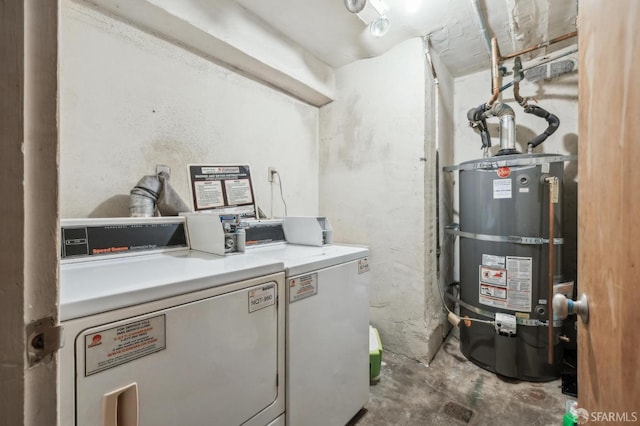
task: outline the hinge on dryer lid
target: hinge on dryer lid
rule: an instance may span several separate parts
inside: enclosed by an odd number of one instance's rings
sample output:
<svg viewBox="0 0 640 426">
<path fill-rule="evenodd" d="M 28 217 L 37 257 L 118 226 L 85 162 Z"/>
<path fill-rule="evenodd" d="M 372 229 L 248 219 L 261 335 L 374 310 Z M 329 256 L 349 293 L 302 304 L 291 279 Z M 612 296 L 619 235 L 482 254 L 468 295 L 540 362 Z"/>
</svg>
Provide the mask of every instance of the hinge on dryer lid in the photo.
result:
<svg viewBox="0 0 640 426">
<path fill-rule="evenodd" d="M 46 317 L 32 322 L 26 326 L 27 350 L 27 355 L 29 367 L 35 366 L 48 357 L 60 349 L 63 345 L 63 329 L 62 325 L 56 323 L 53 317 Z"/>
</svg>

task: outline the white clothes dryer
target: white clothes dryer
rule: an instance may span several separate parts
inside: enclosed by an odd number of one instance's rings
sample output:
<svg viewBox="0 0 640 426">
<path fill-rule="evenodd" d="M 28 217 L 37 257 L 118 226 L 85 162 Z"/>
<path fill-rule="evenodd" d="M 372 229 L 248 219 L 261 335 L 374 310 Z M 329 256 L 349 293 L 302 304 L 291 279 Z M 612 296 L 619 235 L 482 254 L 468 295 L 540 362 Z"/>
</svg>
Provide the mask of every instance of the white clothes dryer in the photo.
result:
<svg viewBox="0 0 640 426">
<path fill-rule="evenodd" d="M 144 250 L 131 252 L 129 256 L 114 258 L 92 256 L 76 261 L 63 261 L 60 268 L 60 311 L 65 343 L 59 354 L 59 425 L 144 425 L 280 425 L 284 424 L 285 394 L 285 310 L 278 307 L 278 297 L 285 294 L 283 263 L 264 258 L 241 256 L 220 257 L 182 249 L 174 251 L 146 254 Z"/>
<path fill-rule="evenodd" d="M 286 353 L 287 391 L 286 419 L 289 426 L 344 426 L 369 400 L 369 273 L 368 258 L 369 252 L 367 248 L 340 245 L 308 246 L 289 244 L 277 244 L 269 247 L 251 248 L 245 255 L 265 257 L 284 262 L 286 275 L 287 337 Z"/>
</svg>

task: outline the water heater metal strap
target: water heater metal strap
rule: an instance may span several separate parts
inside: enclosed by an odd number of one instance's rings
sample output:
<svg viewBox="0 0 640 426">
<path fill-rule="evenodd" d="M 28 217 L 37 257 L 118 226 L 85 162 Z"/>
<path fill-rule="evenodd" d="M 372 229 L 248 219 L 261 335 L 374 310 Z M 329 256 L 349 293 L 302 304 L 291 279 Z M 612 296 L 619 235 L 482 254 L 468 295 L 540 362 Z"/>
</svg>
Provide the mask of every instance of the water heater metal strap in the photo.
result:
<svg viewBox="0 0 640 426">
<path fill-rule="evenodd" d="M 448 227 L 444 229 L 448 234 L 458 236 L 463 238 L 467 238 L 485 241 L 504 243 L 531 245 L 539 245 L 548 244 L 549 240 L 544 238 L 538 237 L 507 236 L 499 236 L 487 234 L 483 234 L 460 231 L 457 229 Z M 564 244 L 564 238 L 554 238 L 554 245 L 559 245 Z"/>
<path fill-rule="evenodd" d="M 443 167 L 443 172 L 452 172 L 458 170 L 497 169 L 501 167 L 536 165 L 559 162 L 573 161 L 577 161 L 577 156 L 573 155 L 559 156 L 532 157 L 508 159 L 508 156 L 504 159 L 497 159 L 494 157 L 486 161 L 482 161 L 460 164 L 461 165 Z"/>
<path fill-rule="evenodd" d="M 485 310 L 472 305 L 467 303 L 447 292 L 446 294 L 446 298 L 470 311 L 482 316 L 492 319 L 495 319 L 495 312 Z M 541 326 L 547 327 L 547 321 L 543 322 L 536 319 L 516 318 L 517 325 L 522 326 L 532 326 L 536 327 Z M 553 327 L 561 327 L 564 321 L 560 320 L 555 320 L 553 323 Z"/>
</svg>

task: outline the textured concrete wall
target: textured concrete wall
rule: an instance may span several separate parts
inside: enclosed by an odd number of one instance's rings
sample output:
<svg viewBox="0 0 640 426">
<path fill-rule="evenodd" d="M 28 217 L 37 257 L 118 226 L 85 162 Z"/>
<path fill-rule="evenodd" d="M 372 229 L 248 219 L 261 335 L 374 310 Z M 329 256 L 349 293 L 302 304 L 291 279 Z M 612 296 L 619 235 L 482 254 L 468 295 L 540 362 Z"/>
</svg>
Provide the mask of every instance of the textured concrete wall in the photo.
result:
<svg viewBox="0 0 640 426">
<path fill-rule="evenodd" d="M 442 336 L 446 335 L 450 328 L 442 304 L 443 295 L 447 285 L 453 281 L 453 266 L 454 246 L 452 241 L 444 232 L 444 228 L 453 221 L 453 196 L 454 188 L 450 173 L 442 173 L 442 166 L 452 162 L 454 154 L 453 134 L 454 130 L 453 113 L 454 97 L 454 80 L 448 70 L 441 61 L 439 56 L 432 52 L 432 57 L 438 81 L 436 86 L 431 72 L 427 72 L 427 94 L 426 99 L 432 103 L 431 113 L 427 114 L 427 122 L 434 129 L 429 134 L 425 146 L 426 150 L 430 140 L 434 141 L 434 148 L 437 152 L 437 163 L 433 168 L 433 179 L 437 179 L 432 189 L 438 188 L 438 193 L 425 198 L 425 209 L 429 212 L 429 203 L 433 204 L 432 214 L 437 214 L 437 231 L 430 249 L 439 253 L 439 258 L 434 259 L 437 263 L 432 264 L 430 268 L 435 271 L 430 280 L 440 287 L 432 286 L 430 297 L 427 301 L 426 317 L 432 322 L 434 331 L 430 337 L 429 344 L 430 353 L 434 353 L 440 345 Z"/>
<path fill-rule="evenodd" d="M 64 0 L 61 9 L 60 80 L 60 121 L 61 129 L 60 166 L 61 178 L 60 187 L 61 217 L 112 216 L 128 216 L 128 193 L 144 174 L 154 174 L 157 163 L 172 167 L 172 184 L 185 201 L 189 200 L 186 166 L 190 163 L 248 163 L 252 166 L 257 203 L 268 215 L 272 209 L 275 216 L 285 213 L 276 184 L 271 192 L 267 177 L 267 168 L 273 165 L 280 173 L 289 214 L 311 215 L 318 214 L 318 109 L 220 66 L 211 61 L 79 3 Z"/>
<path fill-rule="evenodd" d="M 2 275 L 0 288 L 0 425 L 14 425 L 35 426 L 56 423 L 56 386 L 57 356 L 47 356 L 34 366 L 29 365 L 26 352 L 32 350 L 32 336 L 27 335 L 31 323 L 48 317 L 57 322 L 58 224 L 58 122 L 57 72 L 58 66 L 58 3 L 54 2 L 25 1 L 21 2 L 0 2 L 0 61 L 3 65 L 3 77 L 0 81 L 0 176 L 4 197 L 0 210 L 1 217 L 0 232 L 5 242 L 0 250 L 0 268 Z"/>
<path fill-rule="evenodd" d="M 428 97 L 432 92 L 421 39 L 417 38 L 405 42 L 380 57 L 351 64 L 336 70 L 336 100 L 321 109 L 321 128 L 320 199 L 321 213 L 330 217 L 337 241 L 369 245 L 371 249 L 372 282 L 370 292 L 372 323 L 379 328 L 385 348 L 428 362 L 442 341 L 440 317 L 441 305 L 437 291 L 435 250 L 436 244 L 435 157 L 433 103 Z"/>
</svg>

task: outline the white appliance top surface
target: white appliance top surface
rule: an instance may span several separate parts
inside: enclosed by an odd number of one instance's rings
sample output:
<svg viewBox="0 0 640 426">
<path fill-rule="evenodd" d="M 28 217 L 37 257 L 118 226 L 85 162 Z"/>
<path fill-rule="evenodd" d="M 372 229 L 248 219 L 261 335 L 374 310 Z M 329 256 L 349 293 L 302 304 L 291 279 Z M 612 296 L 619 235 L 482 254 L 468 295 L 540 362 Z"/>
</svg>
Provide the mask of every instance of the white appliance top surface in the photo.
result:
<svg viewBox="0 0 640 426">
<path fill-rule="evenodd" d="M 284 262 L 285 269 L 287 276 L 294 276 L 333 266 L 365 257 L 369 255 L 369 250 L 365 247 L 338 245 L 334 244 L 322 246 L 310 246 L 291 244 L 282 244 L 265 247 L 258 247 L 247 249 L 247 253 L 266 257 Z"/>
<path fill-rule="evenodd" d="M 177 295 L 241 281 L 283 271 L 285 266 L 281 262 L 271 258 L 240 255 L 217 256 L 190 250 L 163 253 L 142 255 L 119 258 L 93 260 L 74 263 L 63 263 L 60 268 L 60 315 L 62 321 L 82 317 Z"/>
</svg>

